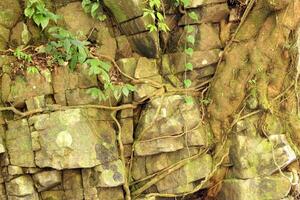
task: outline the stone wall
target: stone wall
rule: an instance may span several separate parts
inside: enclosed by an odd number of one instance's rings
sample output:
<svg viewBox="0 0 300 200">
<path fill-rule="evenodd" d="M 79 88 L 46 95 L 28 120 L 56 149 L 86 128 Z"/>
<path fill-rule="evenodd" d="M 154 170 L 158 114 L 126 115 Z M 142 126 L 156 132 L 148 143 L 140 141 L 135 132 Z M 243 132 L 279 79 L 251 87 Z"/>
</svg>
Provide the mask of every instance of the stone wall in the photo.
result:
<svg viewBox="0 0 300 200">
<path fill-rule="evenodd" d="M 212 173 L 216 164 L 212 156 L 214 139 L 213 133 L 208 123 L 203 118 L 203 104 L 196 100 L 193 105 L 186 104 L 182 93 L 175 89 L 181 87 L 184 77 L 184 64 L 186 57 L 184 51 L 186 31 L 185 27 L 189 24 L 195 28 L 195 51 L 190 61 L 194 64 L 194 70 L 186 74 L 193 82 L 194 87 L 205 84 L 214 74 L 228 35 L 234 31 L 239 21 L 237 8 L 229 8 L 227 0 L 193 0 L 187 11 L 195 11 L 199 16 L 199 21 L 193 23 L 183 14 L 171 7 L 168 0 L 164 1 L 167 22 L 172 31 L 165 33 L 148 32 L 145 27 L 151 20 L 143 17 L 144 1 L 130 0 L 103 0 L 111 17 L 104 22 L 96 21 L 82 11 L 80 0 L 48 0 L 47 7 L 63 17 L 58 23 L 76 35 L 80 31 L 82 39 L 88 39 L 96 45 L 95 52 L 115 60 L 122 71 L 134 78 L 148 80 L 137 84 L 135 93 L 127 98 L 116 100 L 113 97 L 104 102 L 94 98 L 86 92 L 90 87 L 97 87 L 102 80 L 98 77 L 89 75 L 88 70 L 82 65 L 72 72 L 66 67 L 59 67 L 40 69 L 38 74 L 18 74 L 16 57 L 4 55 L 0 56 L 1 76 L 1 93 L 2 105 L 13 106 L 24 113 L 24 115 L 9 111 L 2 112 L 0 132 L 0 199 L 17 200 L 125 200 L 124 184 L 126 180 L 126 171 L 131 175 L 129 180 L 132 197 L 144 198 L 142 194 L 150 193 L 178 195 L 210 187 L 209 181 L 199 188 L 200 182 Z M 295 150 L 291 147 L 276 118 L 268 118 L 270 138 L 263 138 L 256 132 L 259 118 L 255 116 L 238 122 L 235 128 L 236 136 L 232 138 L 233 148 L 229 151 L 233 166 L 217 199 L 224 200 L 258 200 L 268 199 L 277 200 L 287 198 L 297 173 L 280 171 L 296 160 Z M 39 30 L 31 20 L 25 19 L 22 13 L 24 1 L 15 0 L 0 0 L 0 49 L 12 48 L 23 44 L 21 36 L 22 31 L 26 26 L 30 33 L 30 44 L 38 45 L 47 40 L 47 35 Z M 137 108 L 121 109 L 112 117 L 111 110 L 97 108 L 89 105 L 115 106 L 140 101 L 144 103 Z M 124 149 L 125 163 L 122 162 L 117 138 L 120 131 L 114 118 L 116 117 L 121 126 Z M 128 77 L 122 76 L 123 81 L 128 81 Z M 166 95 L 161 95 L 164 91 L 168 91 Z M 274 153 L 278 160 L 274 161 Z M 200 94 L 204 88 L 200 87 Z"/>
</svg>

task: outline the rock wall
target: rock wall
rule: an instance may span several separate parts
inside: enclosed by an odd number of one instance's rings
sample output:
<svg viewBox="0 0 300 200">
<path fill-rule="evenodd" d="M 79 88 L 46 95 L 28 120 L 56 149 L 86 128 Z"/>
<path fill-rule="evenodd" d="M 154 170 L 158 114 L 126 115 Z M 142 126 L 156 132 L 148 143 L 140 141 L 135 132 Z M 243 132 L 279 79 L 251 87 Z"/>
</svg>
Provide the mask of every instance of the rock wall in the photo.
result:
<svg viewBox="0 0 300 200">
<path fill-rule="evenodd" d="M 218 163 L 215 159 L 215 144 L 218 137 L 215 124 L 210 124 L 202 100 L 207 84 L 214 75 L 226 44 L 238 26 L 240 10 L 225 0 L 193 0 L 187 11 L 196 11 L 199 21 L 192 22 L 182 13 L 172 7 L 170 1 L 163 1 L 168 25 L 172 30 L 167 33 L 148 32 L 145 27 L 152 20 L 142 16 L 146 1 L 128 0 L 103 0 L 110 18 L 103 22 L 97 21 L 84 13 L 79 0 L 47 0 L 47 6 L 63 18 L 58 23 L 73 33 L 91 41 L 95 45 L 94 53 L 110 58 L 125 73 L 136 80 L 147 80 L 136 83 L 136 91 L 130 97 L 117 100 L 113 98 L 103 102 L 87 93 L 89 88 L 98 86 L 101 80 L 98 76 L 90 76 L 85 66 L 80 66 L 73 72 L 66 67 L 40 68 L 38 74 L 20 74 L 15 57 L 6 55 L 0 56 L 1 76 L 1 93 L 2 105 L 11 108 L 3 110 L 0 120 L 0 200 L 121 200 L 126 198 L 126 186 L 130 186 L 130 197 L 144 199 L 172 199 L 179 196 L 194 193 L 202 189 L 207 189 L 216 186 L 207 179 L 215 173 Z M 262 136 L 258 129 L 261 120 L 260 116 L 252 115 L 235 123 L 230 140 L 232 144 L 229 152 L 230 162 L 226 163 L 230 168 L 217 199 L 222 200 L 267 200 L 293 199 L 291 192 L 298 188 L 298 171 L 286 166 L 297 166 L 298 149 L 290 142 L 281 119 L 270 114 L 265 117 L 265 132 L 269 137 Z M 15 48 L 23 43 L 21 34 L 25 26 L 29 29 L 30 44 L 39 45 L 47 40 L 47 34 L 36 27 L 33 22 L 23 16 L 23 1 L 13 0 L 0 0 L 0 49 Z M 185 104 L 184 93 L 178 89 L 182 84 L 184 77 L 186 25 L 195 27 L 195 41 L 193 57 L 189 58 L 195 69 L 185 75 L 194 81 L 192 87 L 197 88 L 193 105 Z M 214 101 L 209 108 L 214 121 L 222 120 L 227 117 L 224 107 L 218 100 L 221 93 L 225 92 L 221 87 L 226 81 L 221 78 L 214 82 L 211 88 L 217 88 L 211 97 Z M 227 67 L 240 65 L 239 60 L 248 57 L 236 46 L 236 54 L 227 59 Z M 113 111 L 105 107 L 123 105 L 135 105 L 139 105 Z M 295 0 L 288 5 L 298 15 L 299 1 Z M 261 14 L 255 23 L 262 23 L 270 13 Z M 273 9 L 274 16 L 287 6 L 285 3 L 282 7 Z M 120 151 L 118 136 L 121 136 L 124 151 Z M 289 32 L 285 34 L 287 38 L 295 26 L 289 27 Z M 260 3 L 266 1 L 260 0 L 255 7 L 261 10 Z M 254 29 L 260 25 L 252 24 L 248 26 Z M 238 106 L 231 95 L 228 99 Z M 122 76 L 123 81 L 129 81 L 128 76 Z M 226 95 L 219 100 L 228 101 Z M 251 35 L 251 30 L 244 30 L 247 34 Z M 244 75 L 241 81 L 249 81 Z M 216 112 L 214 106 L 222 111 Z M 258 108 L 254 106 L 249 113 Z"/>
</svg>

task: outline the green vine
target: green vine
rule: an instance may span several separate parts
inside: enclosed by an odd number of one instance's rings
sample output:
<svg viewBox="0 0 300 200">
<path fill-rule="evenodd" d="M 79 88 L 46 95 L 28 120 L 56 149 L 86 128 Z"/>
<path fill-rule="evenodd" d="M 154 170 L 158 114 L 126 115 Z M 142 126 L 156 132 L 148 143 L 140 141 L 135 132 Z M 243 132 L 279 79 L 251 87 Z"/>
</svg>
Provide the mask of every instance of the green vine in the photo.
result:
<svg viewBox="0 0 300 200">
<path fill-rule="evenodd" d="M 92 17 L 101 21 L 103 21 L 108 17 L 103 13 L 102 9 L 102 6 L 100 2 L 100 0 L 82 0 L 82 6 L 84 11 L 92 16 Z"/>
<path fill-rule="evenodd" d="M 59 18 L 59 16 L 55 14 L 50 11 L 45 7 L 45 3 L 41 0 L 27 0 L 26 3 L 26 7 L 24 11 L 25 16 L 31 19 L 32 18 L 35 23 L 43 29 L 45 29 L 48 25 L 50 21 L 54 21 L 56 23 Z"/>
<path fill-rule="evenodd" d="M 150 16 L 154 23 L 152 24 L 148 24 L 146 28 L 151 32 L 161 31 L 166 32 L 170 31 L 169 27 L 168 26 L 165 21 L 165 15 L 158 11 L 161 9 L 162 9 L 162 5 L 161 0 L 149 0 L 148 3 L 148 8 L 143 9 L 144 13 L 143 12 L 143 17 L 147 17 Z"/>
</svg>

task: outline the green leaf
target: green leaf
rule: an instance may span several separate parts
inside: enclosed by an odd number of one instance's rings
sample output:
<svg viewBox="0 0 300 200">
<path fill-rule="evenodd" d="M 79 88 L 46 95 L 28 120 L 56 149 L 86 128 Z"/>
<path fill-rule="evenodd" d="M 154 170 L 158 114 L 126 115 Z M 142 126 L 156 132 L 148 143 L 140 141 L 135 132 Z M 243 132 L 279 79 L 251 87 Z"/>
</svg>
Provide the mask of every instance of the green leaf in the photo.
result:
<svg viewBox="0 0 300 200">
<path fill-rule="evenodd" d="M 107 72 L 109 72 L 109 71 L 111 67 L 111 65 L 109 63 L 99 60 L 99 64 L 101 67 L 102 68 Z"/>
<path fill-rule="evenodd" d="M 134 92 L 136 90 L 135 86 L 134 86 L 130 84 L 127 84 L 125 85 L 129 91 Z"/>
<path fill-rule="evenodd" d="M 31 18 L 33 15 L 35 11 L 35 9 L 31 7 L 27 7 L 24 11 L 25 16 Z"/>
<path fill-rule="evenodd" d="M 156 32 L 157 31 L 157 27 L 156 26 L 152 24 L 148 24 L 147 27 L 147 29 L 151 32 Z"/>
<path fill-rule="evenodd" d="M 129 90 L 127 87 L 122 87 L 122 92 L 127 98 L 128 96 L 130 91 Z"/>
<path fill-rule="evenodd" d="M 199 20 L 198 15 L 193 11 L 191 12 L 189 12 L 188 15 L 192 20 L 197 21 Z"/>
<path fill-rule="evenodd" d="M 190 4 L 190 0 L 181 0 L 182 3 L 185 8 L 189 6 Z"/>
<path fill-rule="evenodd" d="M 185 103 L 189 105 L 193 105 L 194 101 L 192 97 L 190 96 L 185 96 L 184 99 L 185 99 Z"/>
<path fill-rule="evenodd" d="M 97 9 L 99 8 L 99 4 L 100 3 L 97 2 L 93 3 L 93 4 L 91 8 L 91 15 L 94 19 L 95 18 L 97 14 Z"/>
<path fill-rule="evenodd" d="M 30 74 L 35 74 L 39 73 L 39 71 L 35 66 L 31 66 L 27 68 L 27 72 Z"/>
<path fill-rule="evenodd" d="M 94 98 L 99 98 L 101 92 L 100 89 L 93 87 L 95 88 L 89 88 L 87 91 L 88 95 L 89 94 Z"/>
<path fill-rule="evenodd" d="M 187 33 L 191 33 L 195 31 L 195 28 L 192 26 L 188 25 L 187 27 L 186 25 L 186 29 Z"/>
<path fill-rule="evenodd" d="M 185 64 L 185 68 L 188 70 L 192 71 L 193 69 L 193 64 L 189 62 Z"/>
<path fill-rule="evenodd" d="M 186 50 L 185 48 L 185 52 L 188 56 L 192 56 L 194 51 L 192 48 L 187 48 Z"/>
<path fill-rule="evenodd" d="M 185 88 L 189 88 L 192 84 L 192 81 L 190 79 L 186 79 L 185 78 L 184 83 Z"/>
<path fill-rule="evenodd" d="M 187 42 L 191 43 L 193 46 L 195 42 L 195 37 L 191 35 L 190 34 L 187 38 Z"/>
<path fill-rule="evenodd" d="M 121 88 L 120 87 L 116 87 L 113 91 L 114 96 L 116 100 L 120 99 L 122 93 L 121 92 Z"/>
<path fill-rule="evenodd" d="M 159 21 L 164 21 L 164 16 L 159 12 L 157 12 L 156 15 Z"/>
</svg>

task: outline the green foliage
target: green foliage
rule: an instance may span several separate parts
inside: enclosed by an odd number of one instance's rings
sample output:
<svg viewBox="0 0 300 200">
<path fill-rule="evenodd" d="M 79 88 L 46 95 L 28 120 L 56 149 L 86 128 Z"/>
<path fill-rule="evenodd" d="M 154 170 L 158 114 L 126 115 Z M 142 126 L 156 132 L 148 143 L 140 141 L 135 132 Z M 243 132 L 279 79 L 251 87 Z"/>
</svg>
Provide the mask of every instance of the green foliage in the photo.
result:
<svg viewBox="0 0 300 200">
<path fill-rule="evenodd" d="M 104 21 L 107 17 L 102 11 L 102 7 L 99 1 L 100 0 L 83 0 L 82 2 L 82 6 L 85 12 L 91 15 L 92 17 L 101 21 Z"/>
<path fill-rule="evenodd" d="M 154 22 L 158 23 L 156 24 L 149 24 L 145 27 L 151 32 L 158 31 L 162 31 L 165 32 L 170 31 L 170 30 L 167 24 L 166 24 L 164 15 L 160 12 L 158 11 L 161 7 L 161 1 L 159 0 L 149 0 L 148 3 L 148 7 L 150 8 L 145 8 L 143 11 L 143 17 L 145 17 L 150 16 Z"/>
<path fill-rule="evenodd" d="M 184 100 L 185 98 L 185 103 L 189 105 L 193 105 L 194 102 L 193 97 L 189 96 L 185 96 Z"/>
<path fill-rule="evenodd" d="M 34 66 L 29 66 L 31 67 L 27 67 L 27 73 L 31 74 L 35 74 L 39 73 L 39 72 L 38 68 Z"/>
<path fill-rule="evenodd" d="M 26 7 L 24 13 L 26 17 L 31 18 L 32 18 L 35 23 L 43 29 L 45 29 L 48 25 L 50 21 L 52 21 L 57 22 L 57 21 L 59 18 L 59 16 L 49 11 L 45 6 L 44 2 L 41 0 L 28 0 L 26 3 Z"/>
<path fill-rule="evenodd" d="M 191 11 L 193 12 L 189 12 L 188 15 L 192 20 L 197 21 L 199 20 L 198 16 L 195 12 Z"/>
<path fill-rule="evenodd" d="M 86 41 L 81 41 L 79 40 L 68 31 L 60 27 L 53 27 L 49 29 L 49 31 L 50 35 L 56 40 L 52 41 L 51 41 L 47 44 L 46 48 L 46 52 L 49 54 L 53 56 L 54 61 L 58 62 L 61 66 L 62 65 L 68 62 L 70 69 L 74 70 L 75 69 L 77 64 L 83 64 L 86 60 L 89 54 L 89 49 L 88 51 L 87 45 L 90 43 Z"/>
<path fill-rule="evenodd" d="M 23 60 L 29 63 L 33 62 L 32 61 L 32 59 L 31 55 L 28 54 L 22 51 L 21 47 L 19 47 L 14 51 L 13 55 L 20 60 Z"/>
</svg>

